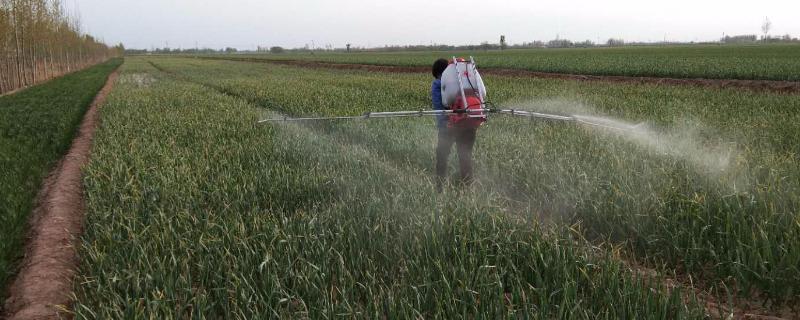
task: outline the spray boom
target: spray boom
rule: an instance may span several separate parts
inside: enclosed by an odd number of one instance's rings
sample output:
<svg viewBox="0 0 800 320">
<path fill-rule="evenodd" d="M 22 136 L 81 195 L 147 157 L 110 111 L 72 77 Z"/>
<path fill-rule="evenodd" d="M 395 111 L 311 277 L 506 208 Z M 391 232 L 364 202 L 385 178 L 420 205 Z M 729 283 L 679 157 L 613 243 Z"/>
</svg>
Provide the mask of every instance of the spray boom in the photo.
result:
<svg viewBox="0 0 800 320">
<path fill-rule="evenodd" d="M 593 120 L 583 116 L 577 115 L 562 115 L 543 113 L 524 110 L 487 108 L 480 109 L 437 110 L 398 111 L 384 112 L 367 112 L 359 116 L 312 117 L 290 117 L 286 116 L 278 118 L 264 119 L 257 122 L 259 123 L 282 122 L 317 121 L 318 120 L 363 120 L 381 118 L 416 117 L 458 114 L 466 114 L 470 116 L 483 117 L 490 113 L 537 119 L 570 122 L 591 126 L 614 130 L 631 131 L 642 125 L 626 126 L 612 125 Z"/>
<path fill-rule="evenodd" d="M 465 60 L 454 56 L 441 76 L 441 88 L 442 104 L 452 109 L 438 110 L 399 111 L 379 112 L 367 112 L 359 116 L 311 117 L 286 117 L 261 120 L 257 123 L 297 121 L 330 120 L 351 120 L 381 118 L 412 117 L 451 115 L 451 120 L 462 121 L 478 126 L 487 119 L 487 114 L 492 113 L 548 120 L 574 122 L 587 125 L 619 130 L 632 130 L 639 126 L 624 127 L 616 126 L 594 121 L 589 117 L 574 115 L 569 116 L 536 112 L 523 110 L 492 108 L 493 104 L 486 100 L 486 88 L 481 77 L 476 68 L 474 59 Z"/>
</svg>

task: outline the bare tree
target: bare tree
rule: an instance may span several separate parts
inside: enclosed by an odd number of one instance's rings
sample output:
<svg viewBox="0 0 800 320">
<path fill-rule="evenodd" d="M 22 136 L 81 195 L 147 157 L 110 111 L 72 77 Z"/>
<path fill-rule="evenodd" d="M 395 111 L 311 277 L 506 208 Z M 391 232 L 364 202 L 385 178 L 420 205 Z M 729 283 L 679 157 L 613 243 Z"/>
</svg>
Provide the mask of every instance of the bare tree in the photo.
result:
<svg viewBox="0 0 800 320">
<path fill-rule="evenodd" d="M 764 42 L 767 42 L 769 36 L 769 32 L 772 26 L 772 24 L 768 17 L 765 17 L 765 19 L 762 25 L 761 29 L 764 35 L 763 38 Z"/>
<path fill-rule="evenodd" d="M 122 54 L 121 47 L 111 48 L 90 36 L 82 34 L 79 19 L 66 14 L 59 0 L 0 0 L 0 93 L 6 92 L 41 82 L 68 72 L 87 67 L 106 60 L 112 56 Z"/>
</svg>

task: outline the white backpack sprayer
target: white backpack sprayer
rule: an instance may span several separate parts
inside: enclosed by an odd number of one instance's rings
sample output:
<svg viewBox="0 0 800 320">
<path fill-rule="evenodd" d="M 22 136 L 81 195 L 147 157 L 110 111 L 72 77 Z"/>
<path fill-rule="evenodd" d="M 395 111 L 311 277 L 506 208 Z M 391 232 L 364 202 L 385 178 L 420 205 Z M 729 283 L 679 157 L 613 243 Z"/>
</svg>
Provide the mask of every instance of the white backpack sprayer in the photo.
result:
<svg viewBox="0 0 800 320">
<path fill-rule="evenodd" d="M 461 126 L 478 127 L 486 121 L 488 113 L 504 114 L 532 118 L 571 122 L 617 130 L 627 131 L 636 127 L 626 128 L 611 126 L 587 120 L 579 116 L 570 116 L 542 113 L 522 110 L 493 108 L 491 103 L 486 100 L 487 91 L 472 56 L 468 61 L 462 58 L 453 57 L 448 66 L 441 75 L 441 88 L 442 104 L 450 109 L 443 110 L 394 111 L 382 112 L 367 112 L 359 116 L 317 117 L 285 117 L 260 120 L 259 123 L 286 121 L 336 120 L 407 117 L 449 115 L 449 126 Z"/>
</svg>

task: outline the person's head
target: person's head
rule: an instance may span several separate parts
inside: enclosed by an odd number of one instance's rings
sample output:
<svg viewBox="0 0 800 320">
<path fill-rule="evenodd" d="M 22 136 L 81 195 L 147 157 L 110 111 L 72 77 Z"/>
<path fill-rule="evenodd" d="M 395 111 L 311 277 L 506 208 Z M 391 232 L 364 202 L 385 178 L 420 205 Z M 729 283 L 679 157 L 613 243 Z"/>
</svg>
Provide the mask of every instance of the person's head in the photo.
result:
<svg viewBox="0 0 800 320">
<path fill-rule="evenodd" d="M 439 79 L 444 71 L 447 67 L 449 63 L 446 59 L 440 58 L 433 63 L 432 69 L 432 73 L 434 77 L 434 78 Z"/>
</svg>

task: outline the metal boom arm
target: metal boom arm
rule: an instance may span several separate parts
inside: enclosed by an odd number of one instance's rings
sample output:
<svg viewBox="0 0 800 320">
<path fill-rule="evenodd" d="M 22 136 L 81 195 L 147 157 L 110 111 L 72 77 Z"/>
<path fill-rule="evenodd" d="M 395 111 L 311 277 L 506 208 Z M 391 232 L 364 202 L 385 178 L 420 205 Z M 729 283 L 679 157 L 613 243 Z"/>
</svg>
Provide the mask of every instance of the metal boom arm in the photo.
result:
<svg viewBox="0 0 800 320">
<path fill-rule="evenodd" d="M 534 112 L 521 110 L 509 109 L 494 109 L 485 108 L 481 109 L 442 110 L 395 111 L 391 112 L 367 112 L 359 116 L 345 116 L 323 117 L 285 117 L 260 120 L 258 123 L 292 121 L 332 120 L 346 120 L 359 119 L 382 118 L 411 117 L 431 116 L 451 114 L 458 114 L 465 113 L 470 114 L 491 113 L 506 114 L 514 116 L 519 116 L 565 121 L 578 121 L 574 116 L 567 116 Z"/>
<path fill-rule="evenodd" d="M 639 129 L 642 123 L 634 125 L 616 124 L 605 123 L 589 117 L 574 115 L 560 115 L 513 109 L 501 109 L 484 108 L 480 109 L 438 110 L 399 111 L 387 112 L 367 112 L 359 116 L 310 117 L 281 117 L 261 120 L 257 123 L 280 122 L 311 121 L 318 120 L 352 120 L 382 118 L 413 117 L 431 116 L 453 114 L 473 114 L 490 113 L 503 114 L 530 118 L 570 122 L 612 130 L 627 131 L 633 131 Z"/>
</svg>

